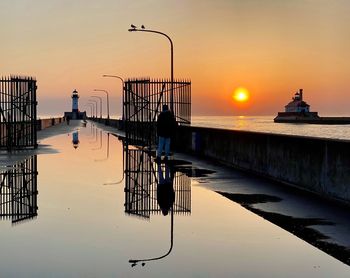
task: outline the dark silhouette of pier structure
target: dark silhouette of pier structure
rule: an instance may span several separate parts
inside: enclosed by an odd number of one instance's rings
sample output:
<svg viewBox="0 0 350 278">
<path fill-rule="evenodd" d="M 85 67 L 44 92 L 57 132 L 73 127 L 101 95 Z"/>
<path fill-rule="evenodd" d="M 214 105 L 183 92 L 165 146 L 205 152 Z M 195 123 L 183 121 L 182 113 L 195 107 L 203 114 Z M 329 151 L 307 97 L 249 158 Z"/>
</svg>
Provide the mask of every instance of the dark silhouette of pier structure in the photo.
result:
<svg viewBox="0 0 350 278">
<path fill-rule="evenodd" d="M 15 163 L 14 165 L 5 167 L 0 169 L 0 217 L 6 219 L 11 219 L 12 223 L 16 223 L 33 218 L 37 215 L 38 206 L 37 205 L 37 197 L 38 193 L 37 186 L 37 156 L 33 155 L 21 161 Z"/>
<path fill-rule="evenodd" d="M 37 112 L 36 90 L 37 88 L 35 79 L 31 77 L 18 77 L 12 76 L 10 77 L 0 78 L 0 150 L 8 150 L 30 148 L 37 148 L 36 120 Z"/>
<path fill-rule="evenodd" d="M 127 79 L 124 85 L 124 94 L 123 115 L 125 115 L 125 130 L 128 143 L 138 145 L 150 147 L 155 146 L 157 137 L 156 130 L 156 124 L 157 118 L 162 108 L 163 104 L 167 104 L 169 107 L 173 107 L 173 113 L 179 125 L 189 125 L 191 121 L 191 82 L 187 80 L 176 80 L 172 82 L 166 79 Z"/>
</svg>

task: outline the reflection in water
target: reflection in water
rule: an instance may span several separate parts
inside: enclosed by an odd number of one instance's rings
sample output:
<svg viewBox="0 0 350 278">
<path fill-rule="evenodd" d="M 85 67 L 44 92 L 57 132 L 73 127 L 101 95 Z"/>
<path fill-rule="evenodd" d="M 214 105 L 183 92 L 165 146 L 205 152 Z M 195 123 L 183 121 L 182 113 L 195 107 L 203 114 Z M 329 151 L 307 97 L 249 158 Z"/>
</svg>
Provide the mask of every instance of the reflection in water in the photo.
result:
<svg viewBox="0 0 350 278">
<path fill-rule="evenodd" d="M 37 216 L 37 193 L 38 195 L 37 186 L 37 156 L 35 155 L 14 164 L 4 169 L 0 169 L 0 216 L 3 218 L 10 218 L 14 224 L 24 220 L 30 219 Z"/>
<path fill-rule="evenodd" d="M 158 204 L 157 197 L 157 187 L 165 184 L 159 185 L 159 182 L 163 182 L 171 176 L 172 176 L 171 180 L 173 181 L 173 189 L 175 193 L 173 211 L 177 214 L 188 214 L 191 210 L 191 183 L 190 178 L 180 171 L 175 162 L 170 161 L 165 165 L 158 165 L 158 171 L 157 168 L 157 164 L 153 162 L 151 154 L 141 149 L 134 148 L 130 148 L 127 146 L 124 151 L 126 152 L 125 159 L 125 175 L 126 179 L 125 184 L 125 212 L 128 214 L 138 216 L 144 218 L 150 218 L 150 214 L 157 214 L 162 211 Z M 161 175 L 164 170 L 165 176 Z"/>
<path fill-rule="evenodd" d="M 106 153 L 106 157 L 102 159 L 95 159 L 95 161 L 99 161 L 99 162 L 107 160 L 109 158 L 109 154 L 110 138 L 110 133 L 107 133 L 107 140 Z M 102 146 L 102 138 L 101 139 L 101 148 Z M 102 136 L 102 134 L 100 135 Z"/>
<path fill-rule="evenodd" d="M 161 211 L 164 216 L 166 216 L 172 207 L 175 200 L 175 192 L 173 187 L 174 175 L 174 171 L 173 167 L 170 166 L 167 162 L 164 167 L 160 164 L 161 163 L 157 164 L 158 172 L 158 179 L 159 177 L 157 188 L 157 202 Z M 165 168 L 165 172 L 164 169 L 162 168 Z"/>
<path fill-rule="evenodd" d="M 105 183 L 102 185 L 116 185 L 122 183 L 124 179 L 124 169 L 125 161 L 124 156 L 125 158 L 125 152 L 123 151 L 122 153 L 123 157 L 122 162 L 123 160 L 123 167 L 122 178 L 119 180 L 115 182 Z M 110 141 L 109 140 L 109 136 L 112 135 L 118 138 L 118 140 L 122 141 L 123 139 L 117 135 L 113 133 L 106 133 L 108 134 L 107 145 L 107 155 L 106 159 L 96 160 L 94 161 L 103 161 L 108 159 L 109 157 L 109 145 Z M 125 144 L 123 142 L 123 148 L 125 148 Z"/>
<path fill-rule="evenodd" d="M 90 141 L 89 143 L 91 144 L 95 144 L 98 140 L 97 133 L 97 127 L 93 125 L 91 125 L 91 132 L 92 136 L 91 136 L 94 141 Z"/>
<path fill-rule="evenodd" d="M 144 218 L 149 219 L 151 214 L 157 214 L 161 213 L 165 216 L 170 213 L 171 218 L 170 225 L 170 247 L 164 254 L 155 257 L 140 259 L 129 259 L 132 268 L 140 262 L 144 266 L 145 262 L 159 260 L 167 256 L 171 253 L 173 246 L 174 214 L 190 214 L 191 210 L 191 179 L 177 169 L 175 161 L 169 161 L 164 164 L 155 164 L 150 153 L 143 150 L 126 146 L 124 150 L 126 159 L 125 166 L 125 212 L 130 215 L 135 215 Z"/>
<path fill-rule="evenodd" d="M 79 145 L 79 133 L 80 132 L 77 131 L 73 132 L 72 137 L 73 137 L 72 142 L 74 149 L 77 149 Z"/>
<path fill-rule="evenodd" d="M 321 226 L 331 226 L 335 224 L 331 221 L 319 218 L 302 218 L 289 216 L 274 212 L 265 211 L 265 210 L 254 207 L 254 204 L 274 202 L 279 202 L 283 200 L 279 197 L 261 194 L 236 194 L 217 191 L 221 195 L 241 205 L 245 208 L 282 228 L 311 244 L 317 248 L 323 251 L 346 264 L 350 266 L 350 252 L 349 248 L 337 244 L 333 242 L 328 242 L 329 237 L 315 229 L 312 227 Z"/>
<path fill-rule="evenodd" d="M 91 149 L 94 150 L 98 150 L 102 149 L 102 131 L 101 129 L 99 133 L 100 133 L 99 139 L 98 140 L 97 133 L 96 131 L 96 142 L 99 141 L 99 147 Z"/>
</svg>

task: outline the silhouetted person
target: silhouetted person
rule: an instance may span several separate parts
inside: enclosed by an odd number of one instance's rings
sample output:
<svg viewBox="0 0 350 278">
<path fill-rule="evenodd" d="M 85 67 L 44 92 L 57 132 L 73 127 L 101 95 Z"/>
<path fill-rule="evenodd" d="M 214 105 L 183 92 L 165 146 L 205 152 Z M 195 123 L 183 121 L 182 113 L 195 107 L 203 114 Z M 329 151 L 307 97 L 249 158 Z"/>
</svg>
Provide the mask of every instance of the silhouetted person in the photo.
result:
<svg viewBox="0 0 350 278">
<path fill-rule="evenodd" d="M 66 121 L 67 119 L 67 125 L 71 124 L 70 123 L 70 116 L 67 116 Z"/>
<path fill-rule="evenodd" d="M 159 182 L 157 186 L 157 201 L 160 208 L 164 216 L 168 214 L 170 209 L 171 209 L 175 200 L 175 192 L 173 188 L 173 184 L 174 174 L 171 167 L 170 168 L 168 164 L 165 164 L 165 177 L 163 174 L 162 168 L 160 164 L 158 164 L 158 172 Z"/>
<path fill-rule="evenodd" d="M 170 144 L 171 138 L 174 134 L 176 129 L 176 121 L 174 116 L 172 112 L 168 110 L 168 105 L 163 105 L 162 110 L 158 117 L 157 122 L 158 145 L 157 152 L 157 156 L 156 161 L 160 161 L 163 149 L 164 149 L 165 155 L 165 160 L 167 159 L 170 153 Z"/>
</svg>

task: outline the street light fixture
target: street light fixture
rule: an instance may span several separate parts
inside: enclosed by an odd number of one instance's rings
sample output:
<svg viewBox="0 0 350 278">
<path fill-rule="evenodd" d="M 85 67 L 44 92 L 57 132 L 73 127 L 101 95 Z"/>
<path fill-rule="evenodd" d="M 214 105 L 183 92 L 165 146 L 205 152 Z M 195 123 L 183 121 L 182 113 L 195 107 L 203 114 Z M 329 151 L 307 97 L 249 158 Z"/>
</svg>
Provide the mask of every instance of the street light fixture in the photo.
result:
<svg viewBox="0 0 350 278">
<path fill-rule="evenodd" d="M 93 113 L 93 109 L 92 104 L 86 104 L 84 105 L 90 107 L 90 114 L 92 118 Z"/>
<path fill-rule="evenodd" d="M 107 96 L 107 117 L 108 121 L 110 119 L 109 108 L 109 95 L 108 91 L 100 89 L 94 89 L 94 91 L 96 91 L 105 92 Z"/>
<path fill-rule="evenodd" d="M 142 32 L 146 32 L 159 34 L 166 37 L 169 40 L 171 49 L 171 81 L 170 106 L 170 110 L 174 113 L 173 107 L 174 108 L 173 102 L 173 98 L 174 76 L 173 55 L 173 43 L 170 37 L 166 34 L 162 32 L 154 30 L 146 29 L 143 24 L 140 29 L 136 26 L 131 24 L 131 28 L 127 30 L 130 32 L 135 32 L 137 31 Z"/>
<path fill-rule="evenodd" d="M 93 95 L 89 97 L 98 98 L 100 102 L 100 119 L 102 119 L 102 98 L 98 96 Z"/>
<path fill-rule="evenodd" d="M 92 99 L 88 99 L 88 101 L 90 101 L 94 103 L 95 107 L 95 116 L 97 119 L 98 110 L 97 105 L 97 101 Z"/>
<path fill-rule="evenodd" d="M 125 118 L 124 115 L 124 91 L 123 93 L 124 87 L 124 79 L 122 77 L 115 75 L 107 75 L 105 74 L 101 77 L 109 77 L 116 78 L 120 80 L 121 80 L 122 84 L 122 118 L 123 122 Z"/>
<path fill-rule="evenodd" d="M 89 104 L 92 109 L 92 113 L 91 117 L 94 118 L 95 112 L 95 104 L 93 103 L 87 103 L 88 106 Z"/>
</svg>

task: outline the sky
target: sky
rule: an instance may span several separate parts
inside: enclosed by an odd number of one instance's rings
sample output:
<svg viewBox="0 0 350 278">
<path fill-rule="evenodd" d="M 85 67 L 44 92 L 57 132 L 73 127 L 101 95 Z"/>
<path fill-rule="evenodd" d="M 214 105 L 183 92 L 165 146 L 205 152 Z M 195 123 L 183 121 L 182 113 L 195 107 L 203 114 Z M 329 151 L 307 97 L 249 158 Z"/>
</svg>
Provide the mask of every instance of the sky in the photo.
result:
<svg viewBox="0 0 350 278">
<path fill-rule="evenodd" d="M 38 110 L 40 115 L 59 115 L 71 110 L 71 93 L 75 88 L 80 94 L 80 110 L 84 110 L 89 96 L 96 95 L 95 88 L 110 91 L 111 114 L 120 115 L 121 103 L 121 83 L 118 79 L 102 78 L 103 74 L 119 75 L 124 78 L 137 77 L 170 78 L 170 53 L 169 42 L 163 37 L 155 34 L 127 31 L 132 24 L 164 32 L 170 36 L 174 43 L 174 77 L 190 79 L 192 83 L 192 115 L 273 115 L 282 110 L 298 89 L 303 87 L 305 100 L 310 104 L 312 111 L 318 111 L 321 116 L 336 115 L 349 115 L 350 67 L 348 60 L 350 45 L 350 1 L 344 0 L 157 0 L 0 0 L 0 76 L 15 75 L 28 75 L 36 77 L 38 86 Z M 236 87 L 245 87 L 250 93 L 250 100 L 243 104 L 233 102 L 232 95 Z"/>
</svg>

